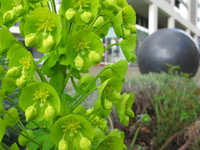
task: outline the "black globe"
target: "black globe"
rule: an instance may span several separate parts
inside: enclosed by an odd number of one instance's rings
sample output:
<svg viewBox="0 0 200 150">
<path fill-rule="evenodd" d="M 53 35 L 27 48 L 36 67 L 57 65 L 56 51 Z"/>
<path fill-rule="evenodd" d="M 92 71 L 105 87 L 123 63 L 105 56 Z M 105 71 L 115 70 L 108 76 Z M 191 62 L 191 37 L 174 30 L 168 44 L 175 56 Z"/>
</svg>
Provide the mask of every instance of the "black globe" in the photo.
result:
<svg viewBox="0 0 200 150">
<path fill-rule="evenodd" d="M 142 74 L 152 72 L 162 72 L 160 71 L 168 72 L 169 68 L 169 64 L 173 66 L 178 66 L 180 67 L 179 72 L 187 73 L 192 76 L 191 77 L 195 75 L 198 69 L 199 65 L 199 54 L 198 49 L 193 40 L 183 31 L 179 29 L 173 29 L 165 28 L 167 29 L 162 29 L 155 32 L 146 38 L 139 49 L 137 53 L 137 60 L 139 68 L 139 69 Z"/>
</svg>

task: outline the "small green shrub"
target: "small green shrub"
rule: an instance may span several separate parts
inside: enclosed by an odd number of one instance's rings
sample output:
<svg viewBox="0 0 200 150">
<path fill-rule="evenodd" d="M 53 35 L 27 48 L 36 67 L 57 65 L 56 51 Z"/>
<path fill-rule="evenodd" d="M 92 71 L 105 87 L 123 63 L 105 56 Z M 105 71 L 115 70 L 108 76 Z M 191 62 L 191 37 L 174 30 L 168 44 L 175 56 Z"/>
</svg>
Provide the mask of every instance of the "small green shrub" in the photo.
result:
<svg viewBox="0 0 200 150">
<path fill-rule="evenodd" d="M 150 132 L 148 140 L 150 140 L 145 144 L 151 145 L 155 149 L 159 149 L 165 144 L 165 149 L 175 149 L 174 144 L 178 148 L 181 147 L 181 143 L 183 145 L 185 141 L 183 139 L 179 139 L 179 144 L 175 144 L 173 142 L 176 142 L 174 137 L 170 142 L 171 143 L 164 144 L 176 133 L 184 129 L 193 123 L 197 120 L 199 114 L 200 108 L 199 100 L 200 96 L 200 90 L 196 83 L 193 80 L 186 77 L 181 77 L 181 76 L 163 73 L 148 73 L 150 74 L 143 75 L 126 81 L 124 88 L 124 91 L 129 92 L 131 91 L 135 93 L 135 104 L 133 108 L 137 118 L 138 115 L 146 113 L 150 115 L 152 119 L 150 124 L 148 127 L 150 130 Z M 179 133 L 179 137 L 184 135 L 184 133 Z M 144 138 L 140 136 L 139 138 Z M 134 124 L 131 125 L 134 126 Z"/>
</svg>

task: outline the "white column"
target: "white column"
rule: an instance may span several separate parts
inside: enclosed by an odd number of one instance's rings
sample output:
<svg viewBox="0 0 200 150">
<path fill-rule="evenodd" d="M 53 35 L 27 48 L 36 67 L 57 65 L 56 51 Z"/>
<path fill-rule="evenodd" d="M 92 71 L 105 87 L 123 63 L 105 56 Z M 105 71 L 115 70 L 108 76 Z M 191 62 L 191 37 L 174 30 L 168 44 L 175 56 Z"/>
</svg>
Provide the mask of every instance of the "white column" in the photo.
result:
<svg viewBox="0 0 200 150">
<path fill-rule="evenodd" d="M 175 19 L 174 18 L 170 16 L 168 19 L 168 23 L 167 27 L 170 28 L 175 28 Z"/>
<path fill-rule="evenodd" d="M 158 27 L 158 9 L 156 5 L 155 4 L 151 4 L 150 6 L 149 4 L 148 18 L 149 18 L 148 23 L 149 34 L 151 34 L 156 31 L 157 31 Z"/>
<path fill-rule="evenodd" d="M 173 8 L 175 4 L 175 0 L 171 0 L 170 3 L 170 4 Z"/>
<path fill-rule="evenodd" d="M 191 5 L 191 0 L 188 0 L 187 3 L 187 20 L 190 21 L 191 21 L 191 8 L 192 10 Z"/>
</svg>

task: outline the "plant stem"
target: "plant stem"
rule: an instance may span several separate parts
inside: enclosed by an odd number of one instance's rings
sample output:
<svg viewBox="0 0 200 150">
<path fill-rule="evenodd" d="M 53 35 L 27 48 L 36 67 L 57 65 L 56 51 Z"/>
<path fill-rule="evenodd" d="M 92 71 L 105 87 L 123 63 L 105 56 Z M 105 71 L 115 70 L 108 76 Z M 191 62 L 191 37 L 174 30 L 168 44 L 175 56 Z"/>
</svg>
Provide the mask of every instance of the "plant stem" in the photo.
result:
<svg viewBox="0 0 200 150">
<path fill-rule="evenodd" d="M 67 74 L 67 76 L 65 80 L 64 85 L 62 90 L 63 92 L 61 93 L 63 93 L 66 86 L 70 77 L 72 71 L 72 67 L 70 66 L 69 65 L 69 70 Z"/>
<path fill-rule="evenodd" d="M 104 51 L 108 50 L 110 48 L 115 45 L 119 45 L 120 43 L 121 42 L 117 42 L 115 43 L 114 43 L 105 48 L 106 49 Z"/>
<path fill-rule="evenodd" d="M 72 106 L 72 110 L 70 111 L 72 111 L 82 103 L 92 92 L 98 88 L 99 87 L 96 87 L 90 91 L 82 97 L 76 101 L 76 103 Z"/>
<path fill-rule="evenodd" d="M 107 117 L 110 125 L 110 131 L 114 130 L 114 127 L 113 122 L 110 116 Z"/>
<path fill-rule="evenodd" d="M 91 113 L 87 115 L 88 121 L 90 122 L 104 109 L 101 108 L 97 108 L 99 109 L 94 109 Z M 93 115 L 93 117 L 91 119 L 90 116 L 91 116 Z"/>
<path fill-rule="evenodd" d="M 20 134 L 26 138 L 30 141 L 41 147 L 41 143 L 40 145 L 39 143 L 35 141 L 31 138 L 28 136 L 27 136 L 24 134 L 19 130 L 11 126 L 9 126 L 10 128 Z"/>
<path fill-rule="evenodd" d="M 129 147 L 129 150 L 132 150 L 134 146 L 138 135 L 140 130 L 141 130 L 141 128 L 143 124 L 141 123 L 137 129 L 135 133 L 131 143 Z"/>
<path fill-rule="evenodd" d="M 177 132 L 167 140 L 161 148 L 160 150 L 164 150 L 169 143 L 175 138 L 179 135 L 180 135 L 180 132 L 182 131 L 179 131 Z"/>
<path fill-rule="evenodd" d="M 35 65 L 35 69 L 39 76 L 42 82 L 44 82 L 48 83 L 46 79 L 42 73 L 41 72 L 38 66 L 37 65 L 36 63 Z"/>
<path fill-rule="evenodd" d="M 5 144 L 1 142 L 0 141 L 0 145 L 7 149 L 8 150 L 10 150 L 10 147 L 9 147 Z"/>
<path fill-rule="evenodd" d="M 84 95 L 91 87 L 96 81 L 104 71 L 108 69 L 113 69 L 111 67 L 107 67 L 102 70 L 101 71 L 89 85 L 85 88 L 83 93 L 77 95 L 72 99 L 75 99 L 79 98 L 79 97 Z"/>
<path fill-rule="evenodd" d="M 91 29 L 93 25 L 96 21 L 98 19 L 99 15 L 97 15 L 89 25 L 84 28 L 84 30 L 90 30 Z"/>
<path fill-rule="evenodd" d="M 15 103 L 10 97 L 6 96 L 5 98 L 8 100 L 15 106 L 23 113 L 25 112 L 20 108 L 22 107 L 17 106 L 19 105 Z"/>
</svg>

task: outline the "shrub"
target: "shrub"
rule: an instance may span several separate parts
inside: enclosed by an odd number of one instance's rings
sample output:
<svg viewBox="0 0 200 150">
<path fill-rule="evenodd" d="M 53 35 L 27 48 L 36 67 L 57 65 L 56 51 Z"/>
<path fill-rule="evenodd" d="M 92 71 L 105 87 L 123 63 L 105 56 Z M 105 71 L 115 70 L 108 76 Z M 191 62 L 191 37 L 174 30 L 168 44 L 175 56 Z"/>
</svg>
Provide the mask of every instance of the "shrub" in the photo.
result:
<svg viewBox="0 0 200 150">
<path fill-rule="evenodd" d="M 0 0 L 0 57 L 4 57 L 8 66 L 4 68 L 2 64 L 0 68 L 0 78 L 1 82 L 0 89 L 0 149 L 13 149 L 17 150 L 22 148 L 34 150 L 40 149 L 45 150 L 55 149 L 64 150 L 122 150 L 126 149 L 124 142 L 124 133 L 116 129 L 109 131 L 106 119 L 115 107 L 121 123 L 127 126 L 130 117 L 135 117 L 131 108 L 134 100 L 133 93 L 127 93 L 121 94 L 125 74 L 128 68 L 128 62 L 135 61 L 135 55 L 134 51 L 137 37 L 135 24 L 136 20 L 136 15 L 131 5 L 125 0 L 63 0 L 58 11 L 54 0 Z M 91 75 L 89 71 L 92 66 L 99 65 L 103 57 L 104 52 L 115 45 L 119 45 L 123 52 L 125 59 L 119 61 L 111 65 L 106 65 L 97 76 Z M 102 40 L 106 36 L 111 26 L 121 41 L 104 47 Z M 25 46 L 10 32 L 9 28 L 15 25 L 18 21 L 19 25 L 20 35 L 24 38 Z M 94 104 L 88 107 L 84 107 L 83 103 L 94 91 L 98 91 L 98 95 L 93 98 Z M 30 47 L 45 55 L 38 61 L 35 60 L 32 54 L 28 49 Z M 11 136 L 8 132 L 10 129 L 19 135 L 17 140 L 11 141 L 8 145 L 6 138 Z M 65 88 L 72 82 L 73 93 Z M 7 101 L 13 104 L 7 107 Z M 18 96 L 13 96 L 16 92 Z"/>
<path fill-rule="evenodd" d="M 200 108 L 199 100 L 200 96 L 200 90 L 196 83 L 193 80 L 186 77 L 181 77 L 181 76 L 163 73 L 149 73 L 149 74 L 138 76 L 140 77 L 133 78 L 125 82 L 124 91 L 129 92 L 131 91 L 135 93 L 135 105 L 132 107 L 136 115 L 136 119 L 140 114 L 148 113 L 151 117 L 150 125 L 148 125 L 149 132 L 144 136 L 150 136 L 145 139 L 141 136 L 138 140 L 138 142 L 142 142 L 141 139 L 146 140 L 146 143 L 149 147 L 150 145 L 156 149 L 160 148 L 176 133 L 183 130 L 197 120 L 199 114 Z M 173 142 L 177 142 L 173 139 L 163 147 L 170 149 L 175 149 Z M 179 143 L 180 144 L 176 143 L 177 148 L 181 146 L 184 142 L 183 137 L 179 139 Z M 133 127 L 136 120 L 129 125 L 135 131 L 137 127 Z M 178 140 L 178 136 L 182 136 L 186 133 L 181 132 L 176 136 L 176 140 Z"/>
</svg>

